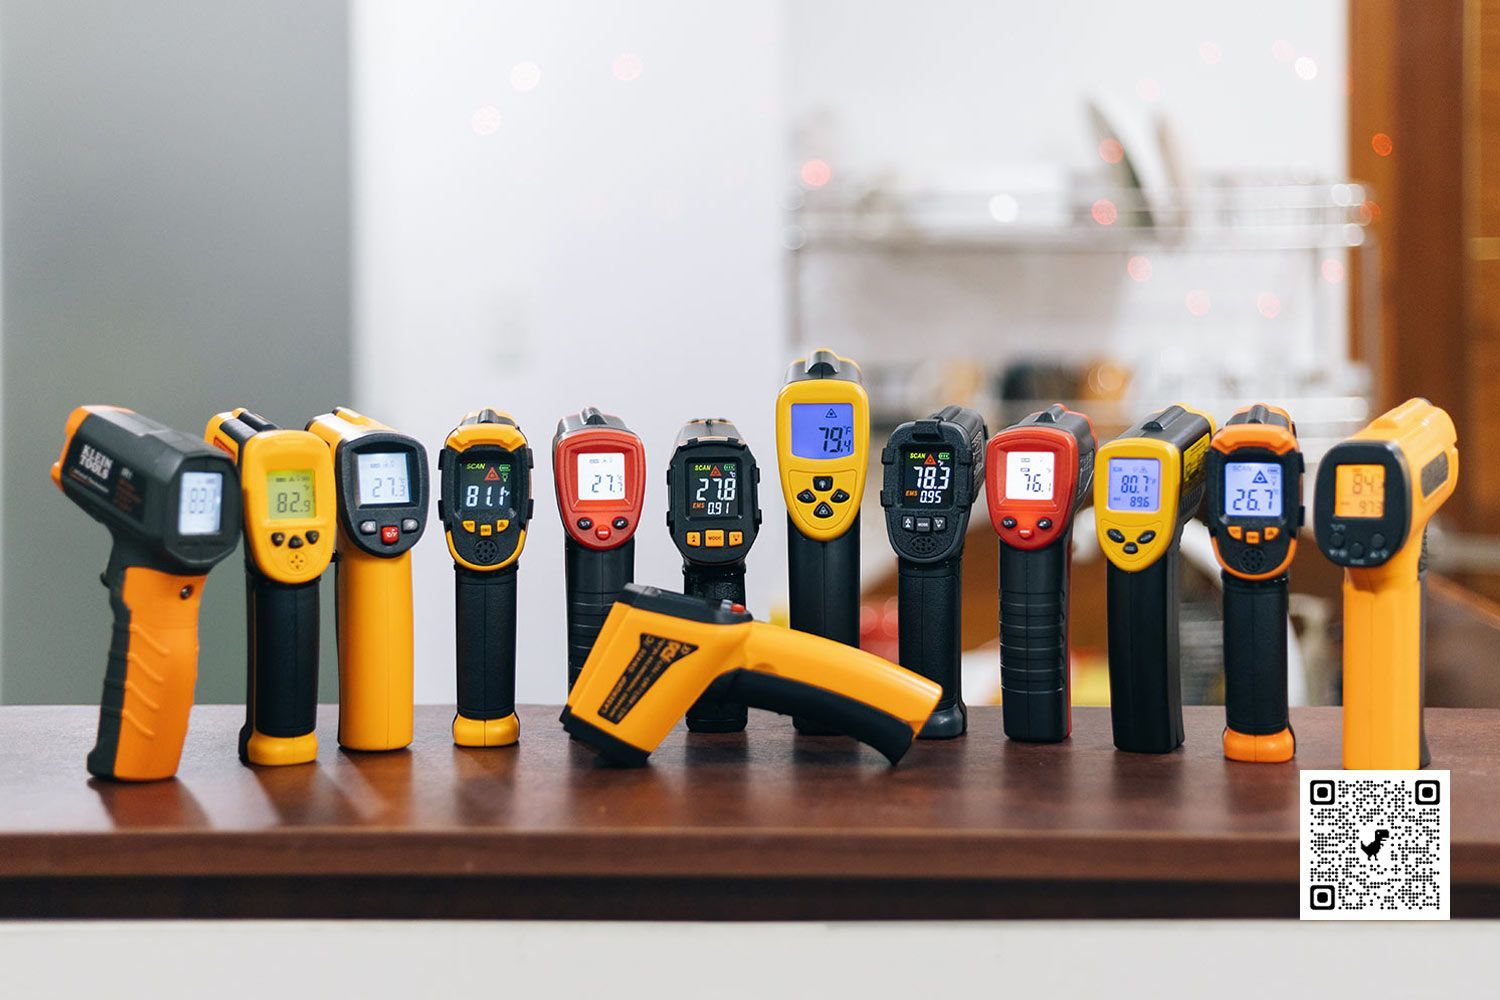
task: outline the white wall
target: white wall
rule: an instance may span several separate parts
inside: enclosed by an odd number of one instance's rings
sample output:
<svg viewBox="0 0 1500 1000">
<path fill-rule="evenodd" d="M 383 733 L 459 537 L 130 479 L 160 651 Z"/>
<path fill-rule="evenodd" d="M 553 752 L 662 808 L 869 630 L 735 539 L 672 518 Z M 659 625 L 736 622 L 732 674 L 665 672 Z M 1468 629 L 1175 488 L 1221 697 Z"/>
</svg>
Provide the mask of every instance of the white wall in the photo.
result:
<svg viewBox="0 0 1500 1000">
<path fill-rule="evenodd" d="M 637 549 L 637 580 L 681 588 L 680 560 L 665 531 L 665 466 L 678 426 L 691 416 L 725 416 L 736 421 L 767 468 L 762 492 L 766 528 L 750 558 L 751 608 L 764 617 L 773 594 L 784 589 L 784 515 L 776 487 L 771 404 L 783 370 L 778 207 L 782 185 L 781 14 L 776 4 L 707 5 L 678 0 L 641 5 L 575 2 L 536 5 L 469 3 L 408 4 L 384 0 L 355 5 L 352 30 L 356 244 L 356 406 L 436 447 L 465 411 L 487 405 L 511 411 L 536 448 L 536 517 L 520 565 L 519 699 L 560 703 L 565 673 L 562 535 L 552 489 L 550 441 L 558 417 L 590 403 L 620 415 L 645 438 L 651 473 Z M 415 553 L 418 701 L 451 703 L 454 685 L 451 562 L 435 519 Z M 512 85 L 513 67 L 534 62 L 540 79 L 529 91 Z M 639 57 L 639 78 L 618 80 L 613 69 L 622 53 Z"/>
</svg>

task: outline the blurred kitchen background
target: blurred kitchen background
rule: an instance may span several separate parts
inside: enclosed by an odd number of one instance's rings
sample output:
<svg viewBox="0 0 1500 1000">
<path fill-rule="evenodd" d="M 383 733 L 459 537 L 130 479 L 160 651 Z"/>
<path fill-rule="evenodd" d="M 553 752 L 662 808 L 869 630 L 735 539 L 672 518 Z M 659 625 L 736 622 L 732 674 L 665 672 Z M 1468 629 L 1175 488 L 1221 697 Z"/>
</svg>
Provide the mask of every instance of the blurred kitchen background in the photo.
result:
<svg viewBox="0 0 1500 1000">
<path fill-rule="evenodd" d="M 3 354 L 0 358 L 0 701 L 96 702 L 108 638 L 105 532 L 56 494 L 46 475 L 70 407 L 86 401 L 127 404 L 195 433 L 213 412 L 243 404 L 289 426 L 346 403 L 427 441 L 433 450 L 468 408 L 508 409 L 536 444 L 537 514 L 521 564 L 519 694 L 523 701 L 560 702 L 564 684 L 562 533 L 553 501 L 549 444 L 558 417 L 590 403 L 621 416 L 644 436 L 652 471 L 637 549 L 637 580 L 679 587 L 681 562 L 664 529 L 664 470 L 678 426 L 692 416 L 727 416 L 745 432 L 765 471 L 765 529 L 749 559 L 749 600 L 758 617 L 785 617 L 785 510 L 776 485 L 772 403 L 788 361 L 821 344 L 862 361 L 880 442 L 896 424 L 956 401 L 981 408 L 994 429 L 1058 399 L 1089 412 L 1102 439 L 1162 404 L 1186 400 L 1223 418 L 1253 400 L 1282 404 L 1296 417 L 1310 464 L 1387 405 L 1419 393 L 1450 409 L 1460 428 L 1461 482 L 1434 532 L 1427 686 L 1430 703 L 1499 705 L 1500 418 L 1484 404 L 1500 358 L 1500 0 L 1265 0 L 1259 4 L 1025 2 L 478 3 L 4 0 L 0 5 L 0 230 Z M 1293 702 L 1339 700 L 1339 578 L 1307 538 L 1293 569 Z M 415 553 L 419 702 L 453 700 L 452 566 L 435 518 Z M 1222 699 L 1218 574 L 1205 529 L 1191 524 L 1184 543 L 1184 701 Z M 997 686 L 995 539 L 980 499 L 965 562 L 966 686 L 971 703 L 994 699 Z M 215 572 L 206 590 L 199 701 L 243 699 L 243 588 L 237 556 Z M 1073 663 L 1079 703 L 1104 703 L 1103 565 L 1086 511 L 1075 535 Z M 865 645 L 895 656 L 895 570 L 873 488 L 864 516 Z M 323 695 L 335 698 L 330 580 L 326 580 Z"/>
</svg>

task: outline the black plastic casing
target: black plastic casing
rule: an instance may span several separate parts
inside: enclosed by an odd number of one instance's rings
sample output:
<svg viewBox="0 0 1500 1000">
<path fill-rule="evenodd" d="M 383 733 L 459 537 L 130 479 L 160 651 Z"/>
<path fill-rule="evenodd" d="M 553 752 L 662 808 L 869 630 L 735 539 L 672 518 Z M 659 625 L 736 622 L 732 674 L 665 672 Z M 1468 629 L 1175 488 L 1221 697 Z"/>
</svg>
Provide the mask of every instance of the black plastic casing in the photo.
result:
<svg viewBox="0 0 1500 1000">
<path fill-rule="evenodd" d="M 334 450 L 335 475 L 338 486 L 338 515 L 341 526 L 350 540 L 367 553 L 381 557 L 393 557 L 409 551 L 425 532 L 430 502 L 430 477 L 426 449 L 415 438 L 391 430 L 371 430 L 339 442 Z M 401 452 L 407 455 L 412 503 L 400 505 L 359 505 L 358 454 Z M 398 540 L 391 544 L 382 543 L 380 528 L 391 525 L 398 527 Z M 360 533 L 359 525 L 365 521 L 374 521 L 377 529 L 371 534 Z M 414 519 L 418 526 L 411 532 L 400 530 L 403 523 Z"/>
<path fill-rule="evenodd" d="M 971 409 L 950 405 L 926 419 L 908 422 L 896 428 L 882 451 L 883 485 L 879 499 L 885 511 L 888 536 L 898 558 L 899 649 L 901 665 L 938 683 L 943 689 L 941 698 L 919 735 L 923 738 L 952 738 L 966 730 L 966 710 L 961 693 L 961 560 L 971 509 L 984 483 L 984 450 L 988 434 L 982 415 Z M 944 506 L 916 506 L 905 503 L 903 452 L 912 449 L 930 451 L 945 448 L 953 453 L 953 481 L 950 485 L 950 502 Z"/>
<path fill-rule="evenodd" d="M 690 596 L 745 606 L 745 560 L 756 539 L 762 516 L 758 493 L 760 470 L 755 458 L 733 423 L 725 419 L 709 418 L 690 421 L 680 429 L 667 472 L 668 501 L 667 528 L 683 557 L 684 592 Z M 739 515 L 731 517 L 695 517 L 690 514 L 695 477 L 691 468 L 697 463 L 738 462 Z M 738 732 L 746 727 L 748 716 L 745 704 L 718 701 L 706 694 L 689 709 L 686 719 L 689 730 L 696 732 Z M 710 531 L 720 533 L 723 545 L 708 545 Z M 738 536 L 739 544 L 730 544 Z"/>
<path fill-rule="evenodd" d="M 1327 452 L 1319 463 L 1317 483 L 1314 495 L 1314 531 L 1320 550 L 1334 564 L 1350 568 L 1373 568 L 1384 564 L 1405 544 L 1411 529 L 1410 490 L 1411 476 L 1405 456 L 1399 445 L 1392 441 L 1351 439 L 1338 443 Z M 1378 518 L 1335 518 L 1336 468 L 1341 465 L 1379 465 L 1384 467 L 1386 488 L 1383 515 Z"/>
</svg>

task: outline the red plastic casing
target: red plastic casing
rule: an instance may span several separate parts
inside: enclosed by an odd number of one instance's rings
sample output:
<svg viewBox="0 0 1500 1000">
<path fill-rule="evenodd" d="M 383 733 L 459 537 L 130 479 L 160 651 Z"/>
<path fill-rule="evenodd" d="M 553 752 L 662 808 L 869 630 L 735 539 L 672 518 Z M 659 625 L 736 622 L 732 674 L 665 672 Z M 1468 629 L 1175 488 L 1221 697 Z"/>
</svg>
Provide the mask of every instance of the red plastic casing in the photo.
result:
<svg viewBox="0 0 1500 1000">
<path fill-rule="evenodd" d="M 594 550 L 608 550 L 620 546 L 632 537 L 639 523 L 643 507 L 646 471 L 645 451 L 641 438 L 629 431 L 600 426 L 583 428 L 567 434 L 555 442 L 553 454 L 554 480 L 558 505 L 564 528 L 579 544 Z M 581 501 L 577 499 L 577 456 L 584 453 L 620 453 L 624 455 L 626 484 L 625 497 L 619 500 Z M 592 520 L 591 528 L 583 529 L 577 525 L 580 518 Z M 614 521 L 622 517 L 628 522 L 624 528 L 614 528 Z"/>
<path fill-rule="evenodd" d="M 1076 511 L 1079 458 L 1078 440 L 1065 430 L 1039 425 L 1026 425 L 999 432 L 988 442 L 986 450 L 986 496 L 993 527 L 1005 544 L 1020 550 L 1039 550 L 1053 543 L 1067 530 Z M 1054 486 L 1052 498 L 1047 500 L 1014 500 L 1005 498 L 1006 454 L 1013 451 L 1024 452 L 1048 451 L 1054 455 Z M 1040 529 L 1037 523 L 1043 519 L 1051 520 L 1050 528 Z M 1006 528 L 1004 522 L 1008 517 L 1015 520 L 1014 527 Z"/>
</svg>

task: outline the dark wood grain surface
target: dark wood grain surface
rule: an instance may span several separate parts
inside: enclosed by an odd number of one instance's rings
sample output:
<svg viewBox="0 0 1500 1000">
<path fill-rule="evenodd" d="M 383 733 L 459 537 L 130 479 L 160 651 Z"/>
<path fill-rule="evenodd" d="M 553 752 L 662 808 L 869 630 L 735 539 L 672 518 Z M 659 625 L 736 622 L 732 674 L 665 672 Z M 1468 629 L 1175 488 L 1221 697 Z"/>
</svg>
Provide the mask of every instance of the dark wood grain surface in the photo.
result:
<svg viewBox="0 0 1500 1000">
<path fill-rule="evenodd" d="M 284 769 L 245 769 L 233 753 L 242 709 L 200 705 L 194 715 L 179 779 L 142 786 L 91 782 L 82 769 L 97 714 L 85 706 L 0 708 L 0 913 L 19 915 L 766 917 L 1294 915 L 1297 909 L 1297 769 L 1339 766 L 1337 709 L 1294 710 L 1299 755 L 1292 765 L 1248 765 L 1224 761 L 1219 750 L 1222 708 L 1187 708 L 1187 746 L 1165 757 L 1115 752 L 1106 709 L 1076 709 L 1074 737 L 1051 747 L 1005 741 L 997 708 L 973 709 L 970 735 L 957 741 L 918 743 L 898 768 L 847 739 L 797 737 L 786 719 L 754 712 L 747 735 L 670 735 L 643 770 L 612 769 L 566 738 L 551 707 L 525 707 L 520 746 L 489 750 L 455 748 L 448 739 L 448 711 L 419 708 L 416 742 L 408 752 L 345 754 L 334 744 L 335 711 L 322 710 L 318 764 Z M 1500 710 L 1437 709 L 1427 715 L 1435 766 L 1452 770 L 1454 911 L 1500 915 Z"/>
</svg>

